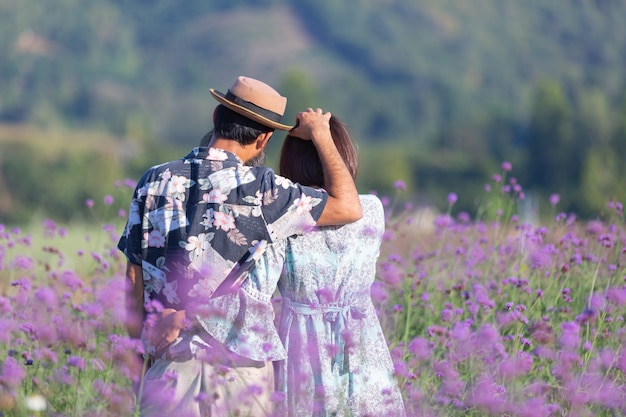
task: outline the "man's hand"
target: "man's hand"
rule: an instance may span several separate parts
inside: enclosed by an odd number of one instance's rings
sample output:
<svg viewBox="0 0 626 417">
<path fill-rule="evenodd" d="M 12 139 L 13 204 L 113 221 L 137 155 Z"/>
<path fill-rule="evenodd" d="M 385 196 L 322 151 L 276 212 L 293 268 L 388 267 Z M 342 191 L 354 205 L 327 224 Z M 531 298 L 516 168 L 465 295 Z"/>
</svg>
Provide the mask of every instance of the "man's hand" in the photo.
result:
<svg viewBox="0 0 626 417">
<path fill-rule="evenodd" d="M 172 343 L 177 339 L 181 331 L 185 326 L 186 317 L 185 310 L 175 310 L 170 308 L 166 308 L 160 313 L 155 325 L 152 327 L 144 327 L 144 339 L 148 340 L 149 346 L 155 347 L 156 355 L 158 356 Z"/>
<path fill-rule="evenodd" d="M 328 198 L 321 216 L 316 223 L 320 226 L 342 225 L 361 219 L 363 215 L 357 190 L 353 179 L 335 145 L 330 129 L 331 112 L 324 113 L 320 108 L 314 110 L 310 108 L 298 114 L 296 127 L 289 132 L 290 135 L 306 140 L 312 140 L 318 152 L 324 173 L 324 182 L 325 188 L 328 193 Z"/>
<path fill-rule="evenodd" d="M 319 108 L 315 110 L 308 108 L 306 111 L 298 113 L 296 120 L 296 126 L 288 133 L 292 136 L 305 140 L 314 140 L 321 137 L 327 140 L 330 136 L 330 123 L 331 113 L 327 112 L 325 113 Z"/>
</svg>

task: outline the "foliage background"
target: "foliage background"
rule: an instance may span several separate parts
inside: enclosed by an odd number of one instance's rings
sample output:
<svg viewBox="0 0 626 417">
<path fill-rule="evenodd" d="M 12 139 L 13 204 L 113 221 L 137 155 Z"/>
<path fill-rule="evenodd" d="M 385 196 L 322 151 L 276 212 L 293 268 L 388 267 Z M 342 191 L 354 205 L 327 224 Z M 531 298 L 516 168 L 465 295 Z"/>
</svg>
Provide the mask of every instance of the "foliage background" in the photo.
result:
<svg viewBox="0 0 626 417">
<path fill-rule="evenodd" d="M 608 199 L 623 201 L 626 196 L 626 94 L 623 70 L 626 65 L 626 3 L 616 0 L 503 1 L 499 0 L 356 0 L 348 2 L 301 0 L 176 1 L 168 0 L 48 0 L 0 1 L 0 223 L 23 223 L 35 216 L 50 216 L 65 221 L 82 219 L 75 208 L 90 195 L 103 195 L 117 177 L 137 178 L 150 165 L 182 155 L 209 130 L 214 101 L 207 92 L 210 87 L 224 92 L 239 73 L 264 79 L 289 98 L 287 121 L 303 108 L 320 106 L 333 112 L 349 124 L 361 148 L 360 190 L 388 193 L 397 179 L 405 180 L 408 198 L 418 203 L 445 207 L 445 196 L 452 191 L 460 196 L 455 210 L 475 211 L 480 182 L 504 160 L 512 162 L 526 193 L 522 212 L 528 217 L 543 216 L 548 210 L 548 195 L 559 192 L 563 208 L 591 218 L 604 208 Z M 271 143 L 269 164 L 274 164 L 281 140 Z"/>
</svg>

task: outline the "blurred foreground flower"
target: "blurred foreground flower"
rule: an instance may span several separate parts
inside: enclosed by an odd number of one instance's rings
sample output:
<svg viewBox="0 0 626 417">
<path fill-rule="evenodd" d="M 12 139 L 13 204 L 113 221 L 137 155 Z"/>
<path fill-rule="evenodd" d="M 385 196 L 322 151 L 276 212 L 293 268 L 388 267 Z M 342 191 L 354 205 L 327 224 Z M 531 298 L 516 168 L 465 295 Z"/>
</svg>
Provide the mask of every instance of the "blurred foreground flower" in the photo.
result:
<svg viewBox="0 0 626 417">
<path fill-rule="evenodd" d="M 45 411 L 47 407 L 47 403 L 45 398 L 38 394 L 32 394 L 27 397 L 25 403 L 28 410 L 33 411 Z"/>
</svg>

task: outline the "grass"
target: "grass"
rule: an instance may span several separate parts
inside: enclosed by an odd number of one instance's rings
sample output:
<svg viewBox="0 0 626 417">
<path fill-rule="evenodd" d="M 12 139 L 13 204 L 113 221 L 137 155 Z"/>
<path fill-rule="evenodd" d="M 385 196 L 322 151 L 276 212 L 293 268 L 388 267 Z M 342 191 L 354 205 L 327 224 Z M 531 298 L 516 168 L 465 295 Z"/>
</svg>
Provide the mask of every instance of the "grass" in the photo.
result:
<svg viewBox="0 0 626 417">
<path fill-rule="evenodd" d="M 540 224 L 523 224 L 516 214 L 516 203 L 523 198 L 523 190 L 505 186 L 506 176 L 494 178 L 491 191 L 486 191 L 476 216 L 453 212 L 455 199 L 450 198 L 447 212 L 401 209 L 393 202 L 387 205 L 387 229 L 372 294 L 394 360 L 395 372 L 410 416 L 614 416 L 626 414 L 626 332 L 623 321 L 626 316 L 626 231 L 622 204 L 609 201 L 605 217 L 590 221 L 576 219 L 574 214 L 555 211 L 554 217 Z M 142 364 L 138 357 L 143 348 L 125 335 L 122 324 L 124 259 L 115 247 L 125 216 L 116 216 L 115 203 L 111 203 L 104 218 L 94 218 L 90 226 L 72 225 L 63 228 L 50 220 L 40 219 L 23 231 L 0 225 L 0 359 L 0 410 L 1 416 L 103 416 L 132 415 L 135 409 L 134 392 Z"/>
</svg>

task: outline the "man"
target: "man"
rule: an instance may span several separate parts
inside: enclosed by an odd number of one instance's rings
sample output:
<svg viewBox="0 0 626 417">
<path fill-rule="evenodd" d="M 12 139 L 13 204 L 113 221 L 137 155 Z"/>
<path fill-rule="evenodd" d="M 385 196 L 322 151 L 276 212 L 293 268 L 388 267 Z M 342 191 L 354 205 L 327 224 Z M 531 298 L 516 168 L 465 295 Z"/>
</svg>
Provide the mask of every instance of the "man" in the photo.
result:
<svg viewBox="0 0 626 417">
<path fill-rule="evenodd" d="M 271 411 L 270 396 L 273 389 L 273 369 L 270 361 L 284 359 L 285 352 L 276 333 L 270 301 L 276 282 L 266 278 L 257 269 L 254 282 L 247 282 L 238 292 L 212 297 L 215 290 L 237 263 L 251 252 L 260 252 L 264 245 L 302 232 L 306 225 L 340 225 L 358 220 L 362 214 L 356 187 L 332 140 L 329 125 L 330 113 L 310 109 L 297 115 L 297 127 L 280 124 L 288 100 L 263 82 L 240 75 L 226 94 L 210 89 L 211 94 L 220 103 L 213 114 L 214 130 L 202 141 L 209 145 L 195 148 L 184 158 L 150 168 L 140 180 L 133 196 L 126 229 L 117 246 L 128 257 L 127 272 L 129 287 L 127 297 L 128 329 L 130 336 L 147 340 L 155 360 L 145 376 L 141 402 L 142 416 L 265 415 Z M 290 130 L 290 134 L 314 142 L 322 160 L 327 188 L 322 190 L 301 186 L 274 174 L 272 170 L 257 165 L 275 129 Z"/>
</svg>

